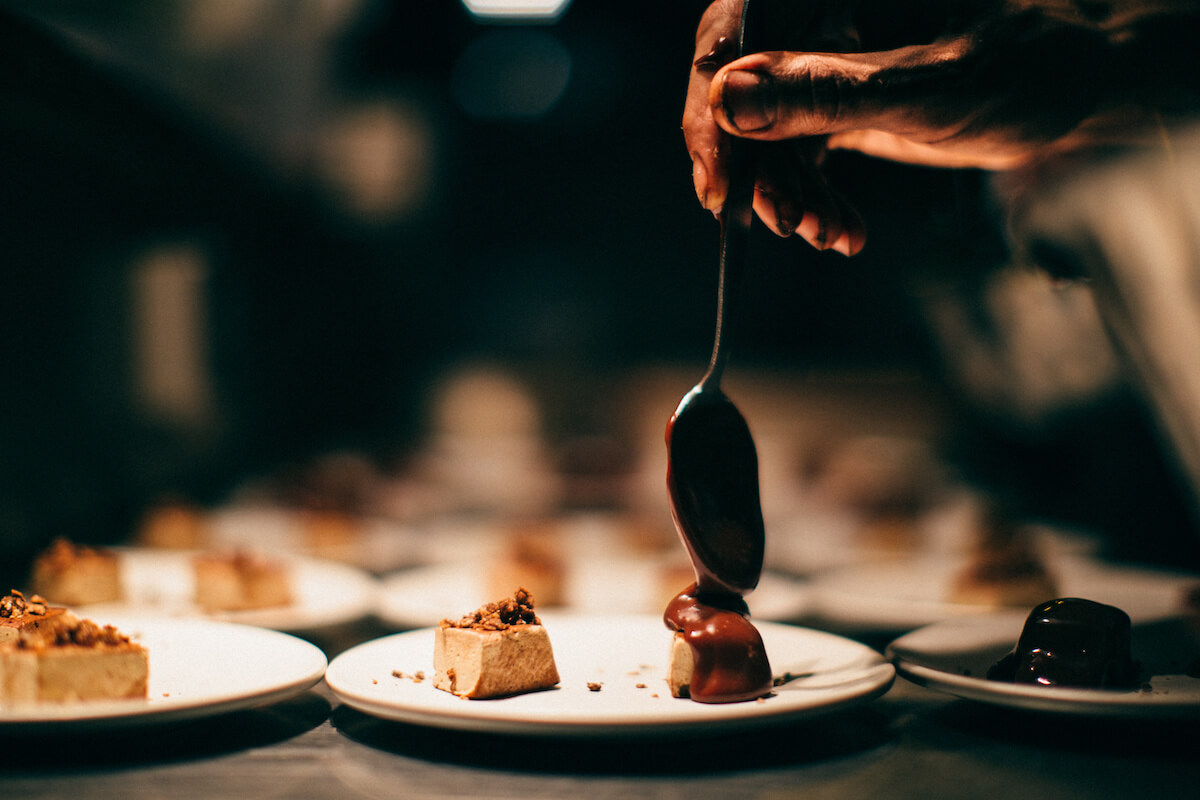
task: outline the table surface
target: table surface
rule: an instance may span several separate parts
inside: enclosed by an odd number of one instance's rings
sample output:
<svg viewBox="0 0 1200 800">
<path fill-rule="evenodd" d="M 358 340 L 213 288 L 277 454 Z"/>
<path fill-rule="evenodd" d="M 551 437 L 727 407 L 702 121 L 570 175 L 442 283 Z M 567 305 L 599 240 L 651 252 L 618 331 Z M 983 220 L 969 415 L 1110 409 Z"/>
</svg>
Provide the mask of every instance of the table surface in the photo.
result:
<svg viewBox="0 0 1200 800">
<path fill-rule="evenodd" d="M 333 798 L 731 798 L 952 798 L 956 797 L 1157 798 L 1193 796 L 1200 783 L 1200 720 L 1146 721 L 1064 718 L 991 707 L 947 697 L 899 679 L 883 697 L 844 712 L 761 731 L 708 738 L 617 741 L 534 738 L 437 730 L 377 719 L 340 704 L 324 684 L 282 703 L 208 719 L 97 735 L 0 737 L 0 797 L 5 798 Z M 309 637 L 332 656 L 351 645 L 390 631 L 364 623 Z"/>
</svg>

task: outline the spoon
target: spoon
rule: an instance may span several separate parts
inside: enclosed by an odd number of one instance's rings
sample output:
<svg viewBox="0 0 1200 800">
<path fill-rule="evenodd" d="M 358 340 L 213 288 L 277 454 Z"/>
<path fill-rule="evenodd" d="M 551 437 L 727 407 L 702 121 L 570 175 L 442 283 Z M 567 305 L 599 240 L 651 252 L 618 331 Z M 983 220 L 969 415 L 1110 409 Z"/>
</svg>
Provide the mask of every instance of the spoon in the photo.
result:
<svg viewBox="0 0 1200 800">
<path fill-rule="evenodd" d="M 715 339 L 708 369 L 698 384 L 684 396 L 665 428 L 668 453 L 667 484 L 673 518 L 697 573 L 696 594 L 747 594 L 755 589 L 761 573 L 765 546 L 765 533 L 759 494 L 757 453 L 753 439 L 741 413 L 719 386 L 728 359 L 729 333 L 744 272 L 751 223 L 755 178 L 754 152 L 745 142 L 732 138 L 729 147 L 729 188 L 726 202 L 720 216 L 721 233 Z M 736 54 L 739 58 L 745 52 L 751 0 L 745 0 Z"/>
</svg>

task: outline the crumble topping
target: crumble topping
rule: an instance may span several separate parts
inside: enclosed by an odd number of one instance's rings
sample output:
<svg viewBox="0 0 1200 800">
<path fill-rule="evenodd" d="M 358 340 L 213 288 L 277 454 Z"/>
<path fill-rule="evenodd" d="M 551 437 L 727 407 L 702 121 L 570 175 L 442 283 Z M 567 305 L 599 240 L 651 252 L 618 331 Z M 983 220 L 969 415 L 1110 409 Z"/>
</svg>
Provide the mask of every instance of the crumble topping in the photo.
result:
<svg viewBox="0 0 1200 800">
<path fill-rule="evenodd" d="M 106 558 L 110 556 L 110 552 L 100 549 L 74 544 L 68 540 L 59 537 L 52 543 L 51 547 L 38 557 L 38 563 L 44 567 L 59 570 L 64 570 L 68 569 L 79 560 L 94 558 Z"/>
<path fill-rule="evenodd" d="M 108 646 L 116 646 L 130 644 L 131 640 L 127 635 L 121 633 L 112 625 L 101 626 L 89 620 L 81 620 L 70 615 L 65 615 L 50 625 L 33 630 L 23 630 L 15 643 L 17 649 L 39 650 L 49 647 L 58 647 L 72 645 L 85 647 Z"/>
<path fill-rule="evenodd" d="M 19 590 L 11 589 L 9 595 L 0 598 L 0 618 L 16 618 L 22 616 L 45 616 L 49 607 L 46 602 L 41 596 L 35 594 L 27 599 Z"/>
<path fill-rule="evenodd" d="M 515 626 L 526 625 L 540 625 L 541 623 L 534 610 L 534 601 L 532 595 L 523 588 L 518 588 L 512 597 L 487 604 L 455 621 L 443 619 L 439 626 L 443 628 L 460 628 L 495 631 L 503 631 Z"/>
</svg>

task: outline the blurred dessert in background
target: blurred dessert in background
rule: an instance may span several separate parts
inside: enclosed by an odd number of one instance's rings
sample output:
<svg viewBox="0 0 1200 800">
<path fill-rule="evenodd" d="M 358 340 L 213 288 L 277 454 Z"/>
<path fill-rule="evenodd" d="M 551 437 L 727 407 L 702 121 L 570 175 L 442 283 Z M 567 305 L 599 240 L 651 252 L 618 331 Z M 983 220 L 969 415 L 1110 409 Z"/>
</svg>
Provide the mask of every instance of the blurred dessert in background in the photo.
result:
<svg viewBox="0 0 1200 800">
<path fill-rule="evenodd" d="M 240 550 L 235 552 L 198 554 L 192 559 L 195 582 L 195 603 L 206 611 L 240 611 L 285 606 L 292 602 L 291 578 L 286 565 L 258 554 Z"/>
<path fill-rule="evenodd" d="M 538 601 L 542 607 L 566 605 L 568 597 L 567 545 L 562 528 L 554 520 L 544 519 L 515 525 L 499 534 L 503 540 L 487 567 L 487 596 L 507 596 L 514 586 L 525 587 Z"/>
<path fill-rule="evenodd" d="M 300 530 L 300 551 L 316 557 L 342 562 L 354 562 L 362 549 L 362 540 L 363 528 L 358 518 L 346 512 L 334 509 L 305 508 L 299 511 L 296 517 Z"/>
<path fill-rule="evenodd" d="M 61 537 L 35 558 L 31 578 L 32 590 L 53 602 L 70 606 L 119 601 L 123 595 L 119 557 L 114 551 L 75 544 Z"/>
<path fill-rule="evenodd" d="M 412 477 L 442 495 L 446 504 L 444 511 L 497 513 L 520 515 L 545 514 L 559 503 L 562 492 L 556 469 L 544 438 L 542 410 L 532 390 L 511 371 L 488 365 L 472 365 L 448 371 L 428 395 L 429 434 L 423 448 L 412 458 Z"/>
<path fill-rule="evenodd" d="M 965 566 L 954 576 L 949 598 L 950 602 L 995 608 L 1006 607 L 1028 607 L 1056 597 L 1058 592 L 1057 581 L 1048 569 L 1029 534 L 1020 524 L 994 505 L 988 505 L 981 510 L 978 528 L 978 541 Z"/>
<path fill-rule="evenodd" d="M 945 488 L 944 477 L 927 443 L 914 439 L 884 436 L 860 436 L 811 450 L 805 468 L 811 494 L 819 505 L 842 511 L 854 517 L 859 544 L 870 549 L 905 554 L 921 547 L 921 517 L 938 503 Z"/>
<path fill-rule="evenodd" d="M 135 537 L 136 542 L 143 546 L 153 548 L 190 550 L 206 548 L 209 543 L 209 532 L 205 512 L 199 508 L 182 501 L 165 501 L 150 508 L 146 511 Z"/>
</svg>

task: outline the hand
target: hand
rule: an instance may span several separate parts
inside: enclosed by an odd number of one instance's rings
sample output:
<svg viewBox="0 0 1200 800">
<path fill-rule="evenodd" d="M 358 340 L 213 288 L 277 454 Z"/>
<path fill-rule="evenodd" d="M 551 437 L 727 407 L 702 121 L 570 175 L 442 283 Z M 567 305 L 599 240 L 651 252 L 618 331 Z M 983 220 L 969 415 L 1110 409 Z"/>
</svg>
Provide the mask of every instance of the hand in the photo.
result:
<svg viewBox="0 0 1200 800">
<path fill-rule="evenodd" d="M 742 0 L 717 0 L 705 11 L 699 27 L 683 122 L 698 197 L 704 207 L 719 213 L 727 190 L 724 140 L 731 135 L 772 143 L 762 150 L 754 206 L 763 223 L 782 236 L 797 233 L 816 247 L 853 255 L 863 247 L 866 231 L 856 212 L 827 182 L 819 166 L 827 150 L 841 148 L 898 161 L 934 166 L 1008 170 L 1027 167 L 1058 154 L 1140 131 L 1164 101 L 1196 110 L 1196 70 L 1187 66 L 1200 15 L 1197 1 L 1115 0 L 1106 4 L 1075 0 L 776 0 L 767 6 L 773 48 L 730 62 L 732 52 L 721 43 L 736 36 Z"/>
</svg>

